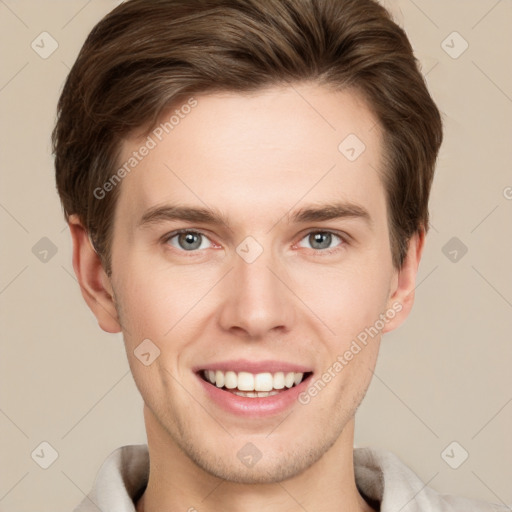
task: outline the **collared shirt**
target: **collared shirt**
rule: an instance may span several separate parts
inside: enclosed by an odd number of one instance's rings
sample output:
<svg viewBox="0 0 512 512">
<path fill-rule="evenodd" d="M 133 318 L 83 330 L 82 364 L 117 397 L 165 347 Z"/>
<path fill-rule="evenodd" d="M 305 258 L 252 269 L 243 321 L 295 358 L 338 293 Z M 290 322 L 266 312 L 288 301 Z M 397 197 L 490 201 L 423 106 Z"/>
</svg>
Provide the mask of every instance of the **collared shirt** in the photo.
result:
<svg viewBox="0 0 512 512">
<path fill-rule="evenodd" d="M 510 508 L 504 505 L 498 505 L 446 494 L 441 494 L 424 484 L 421 479 L 394 454 L 385 450 L 369 448 L 354 448 L 354 470 L 356 485 L 360 493 L 374 509 L 386 512 L 510 512 Z M 136 512 L 135 504 L 145 490 L 149 475 L 149 455 L 147 445 L 132 445 L 121 447 L 111 453 L 102 465 L 96 477 L 93 488 L 86 498 L 75 508 L 74 512 Z"/>
</svg>

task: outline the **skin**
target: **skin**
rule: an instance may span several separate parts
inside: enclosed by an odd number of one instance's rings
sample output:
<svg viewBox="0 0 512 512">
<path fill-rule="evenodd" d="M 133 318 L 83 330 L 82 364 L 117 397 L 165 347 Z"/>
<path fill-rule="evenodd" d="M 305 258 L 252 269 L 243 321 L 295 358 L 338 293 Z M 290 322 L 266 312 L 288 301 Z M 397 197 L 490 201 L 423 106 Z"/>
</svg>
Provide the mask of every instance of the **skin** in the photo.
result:
<svg viewBox="0 0 512 512">
<path fill-rule="evenodd" d="M 224 412 L 207 398 L 191 368 L 229 359 L 278 360 L 311 366 L 317 379 L 345 352 L 359 333 L 374 325 L 379 316 L 398 304 L 401 310 L 385 323 L 382 334 L 401 325 L 413 305 L 415 280 L 424 242 L 423 230 L 413 236 L 402 269 L 393 268 L 387 221 L 387 206 L 382 179 L 382 131 L 364 101 L 353 91 L 334 92 L 313 83 L 291 87 L 274 87 L 250 94 L 223 93 L 196 96 L 199 105 L 124 178 L 115 214 L 112 248 L 112 277 L 107 277 L 79 219 L 72 215 L 69 223 L 74 245 L 73 264 L 83 295 L 103 330 L 113 333 L 123 331 L 127 355 L 136 384 L 143 398 L 150 459 L 150 479 L 136 510 L 149 512 L 197 509 L 204 511 L 373 511 L 356 489 L 353 465 L 354 415 L 367 390 L 378 355 L 381 335 L 375 337 L 306 405 L 295 403 L 289 411 L 265 418 L 247 418 Z M 228 225 L 165 219 L 139 228 L 138 221 L 149 208 L 166 204 L 213 208 L 223 213 Z M 292 213 L 302 208 L 341 202 L 350 202 L 367 210 L 372 224 L 357 216 L 301 223 L 291 222 Z M 166 241 L 165 235 L 184 228 L 205 234 L 201 247 L 191 252 L 180 246 L 178 236 Z M 351 132 L 363 141 L 367 149 L 352 163 L 337 149 L 341 141 Z M 147 367 L 134 356 L 134 349 L 147 337 L 160 349 L 160 356 Z M 253 263 L 247 263 L 235 250 L 247 236 L 252 236 L 264 250 Z M 263 456 L 251 469 L 240 462 L 236 453 L 249 441 L 259 449 Z M 309 233 L 332 231 L 345 238 L 332 237 L 329 249 L 321 249 Z M 134 137 L 124 140 L 121 163 L 142 143 Z"/>
</svg>

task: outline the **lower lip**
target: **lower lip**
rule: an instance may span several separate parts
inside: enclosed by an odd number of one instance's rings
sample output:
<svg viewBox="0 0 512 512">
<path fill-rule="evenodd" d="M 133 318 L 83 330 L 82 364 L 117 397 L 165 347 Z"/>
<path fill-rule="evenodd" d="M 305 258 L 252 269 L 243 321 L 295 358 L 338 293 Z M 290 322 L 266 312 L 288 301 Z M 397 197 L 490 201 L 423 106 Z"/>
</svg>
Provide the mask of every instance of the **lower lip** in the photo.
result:
<svg viewBox="0 0 512 512">
<path fill-rule="evenodd" d="M 289 408 L 293 403 L 297 401 L 299 394 L 306 389 L 312 376 L 312 373 L 298 385 L 280 392 L 278 394 L 266 397 L 243 397 L 217 387 L 207 382 L 198 374 L 196 374 L 203 388 L 211 400 L 221 408 L 226 411 L 240 416 L 251 417 L 263 417 L 278 414 Z"/>
</svg>

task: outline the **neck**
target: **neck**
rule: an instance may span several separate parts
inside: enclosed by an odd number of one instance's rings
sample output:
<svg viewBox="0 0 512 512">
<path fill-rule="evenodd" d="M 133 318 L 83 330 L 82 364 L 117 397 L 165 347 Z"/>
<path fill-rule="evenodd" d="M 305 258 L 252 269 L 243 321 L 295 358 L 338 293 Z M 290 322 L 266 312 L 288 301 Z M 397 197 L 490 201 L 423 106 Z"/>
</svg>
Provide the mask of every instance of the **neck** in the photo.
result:
<svg viewBox="0 0 512 512">
<path fill-rule="evenodd" d="M 354 422 L 353 418 L 348 422 L 334 445 L 317 461 L 301 473 L 291 478 L 267 484 L 246 484 L 227 481 L 215 476 L 196 465 L 172 439 L 146 406 L 144 412 L 146 425 L 150 463 L 149 481 L 145 492 L 136 505 L 137 512 L 180 511 L 197 512 L 214 512 L 220 510 L 227 512 L 266 512 L 295 512 L 307 510 L 309 512 L 374 512 L 359 493 L 355 484 L 353 461 L 353 442 Z"/>
</svg>

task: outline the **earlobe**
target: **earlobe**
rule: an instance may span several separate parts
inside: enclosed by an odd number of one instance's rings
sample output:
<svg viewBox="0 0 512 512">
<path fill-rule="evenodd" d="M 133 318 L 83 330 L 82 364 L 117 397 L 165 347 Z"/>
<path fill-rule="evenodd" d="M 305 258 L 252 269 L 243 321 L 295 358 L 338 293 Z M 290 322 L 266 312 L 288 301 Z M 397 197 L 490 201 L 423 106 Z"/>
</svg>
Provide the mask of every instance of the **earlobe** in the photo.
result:
<svg viewBox="0 0 512 512">
<path fill-rule="evenodd" d="M 417 273 L 424 246 L 425 238 L 425 231 L 422 229 L 414 234 L 409 241 L 407 253 L 401 268 L 397 273 L 394 288 L 391 292 L 388 302 L 388 311 L 392 310 L 396 313 L 386 324 L 381 333 L 390 332 L 400 326 L 408 316 L 412 308 L 414 301 Z"/>
<path fill-rule="evenodd" d="M 73 267 L 80 285 L 82 295 L 103 330 L 110 333 L 122 332 L 115 304 L 111 283 L 102 265 L 101 260 L 94 248 L 88 233 L 76 215 L 70 215 L 68 223 L 72 238 L 73 246 Z"/>
</svg>

